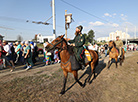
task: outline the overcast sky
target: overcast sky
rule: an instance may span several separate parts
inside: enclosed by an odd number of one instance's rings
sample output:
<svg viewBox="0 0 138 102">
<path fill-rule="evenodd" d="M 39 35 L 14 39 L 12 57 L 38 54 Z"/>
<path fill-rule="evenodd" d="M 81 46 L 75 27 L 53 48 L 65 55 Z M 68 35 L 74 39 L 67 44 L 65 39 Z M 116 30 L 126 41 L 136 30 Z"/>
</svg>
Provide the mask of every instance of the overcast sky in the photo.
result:
<svg viewBox="0 0 138 102">
<path fill-rule="evenodd" d="M 106 37 L 108 36 L 110 32 L 114 32 L 117 30 L 121 30 L 125 32 L 125 28 L 127 25 L 128 29 L 128 32 L 133 38 L 134 34 L 135 26 L 136 26 L 138 30 L 138 14 L 137 12 L 138 8 L 137 3 L 138 5 L 138 0 L 55 0 L 56 16 L 56 32 L 57 36 L 65 33 L 64 25 L 65 21 L 65 16 L 64 18 L 65 10 L 67 10 L 67 13 L 72 13 L 74 21 L 74 22 L 71 23 L 70 28 L 68 31 L 68 38 L 73 38 L 76 26 L 80 25 L 84 25 L 83 33 L 87 33 L 90 29 L 94 30 L 95 34 L 95 39 L 99 37 Z M 34 35 L 40 33 L 43 35 L 52 35 L 52 24 L 52 19 L 47 22 L 51 24 L 51 25 L 44 25 L 40 24 L 40 25 L 32 23 L 31 22 L 32 21 L 45 21 L 52 16 L 51 0 L 0 0 L 0 34 L 4 35 L 7 39 L 17 39 L 17 35 L 21 35 L 22 36 L 24 40 L 28 40 L 34 38 Z M 26 22 L 26 20 L 29 20 L 30 22 Z M 68 3 L 66 3 L 62 1 L 66 1 Z"/>
</svg>

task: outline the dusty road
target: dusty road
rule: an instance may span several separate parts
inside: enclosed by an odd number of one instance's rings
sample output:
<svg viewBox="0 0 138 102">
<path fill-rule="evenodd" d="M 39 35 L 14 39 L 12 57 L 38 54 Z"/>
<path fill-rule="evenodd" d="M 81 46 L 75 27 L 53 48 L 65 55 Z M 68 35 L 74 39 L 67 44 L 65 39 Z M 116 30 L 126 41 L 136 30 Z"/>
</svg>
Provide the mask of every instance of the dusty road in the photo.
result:
<svg viewBox="0 0 138 102">
<path fill-rule="evenodd" d="M 59 93 L 62 87 L 63 81 L 63 74 L 61 69 L 60 68 L 60 64 L 56 64 L 48 66 L 43 66 L 43 64 L 39 63 L 35 66 L 31 70 L 27 71 L 20 67 L 17 67 L 13 73 L 9 72 L 9 69 L 1 70 L 0 71 L 0 102 L 138 102 L 138 63 L 137 65 L 138 59 L 138 52 L 130 52 L 126 54 L 126 58 L 124 64 L 123 62 L 123 66 L 118 66 L 118 68 L 115 68 L 115 64 L 113 63 L 110 68 L 111 69 L 107 69 L 106 64 L 108 60 L 108 58 L 109 57 L 100 59 L 99 65 L 98 65 L 96 69 L 97 75 L 96 79 L 92 80 L 90 84 L 85 81 L 86 80 L 88 76 L 90 71 L 89 67 L 84 70 L 79 72 L 80 81 L 85 84 L 84 88 L 80 87 L 79 84 L 75 83 L 75 81 L 72 74 L 68 74 L 68 79 L 66 87 L 66 91 L 67 90 L 65 94 L 59 97 Z"/>
</svg>

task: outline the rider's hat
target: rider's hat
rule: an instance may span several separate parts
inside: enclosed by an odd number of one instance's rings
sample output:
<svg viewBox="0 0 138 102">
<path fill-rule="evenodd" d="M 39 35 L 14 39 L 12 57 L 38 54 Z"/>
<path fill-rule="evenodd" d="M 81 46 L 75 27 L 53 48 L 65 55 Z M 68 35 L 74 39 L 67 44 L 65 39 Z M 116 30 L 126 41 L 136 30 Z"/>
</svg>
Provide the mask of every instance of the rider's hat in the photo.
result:
<svg viewBox="0 0 138 102">
<path fill-rule="evenodd" d="M 83 28 L 84 27 L 80 25 L 80 26 L 77 27 L 80 31 L 81 32 Z"/>
</svg>

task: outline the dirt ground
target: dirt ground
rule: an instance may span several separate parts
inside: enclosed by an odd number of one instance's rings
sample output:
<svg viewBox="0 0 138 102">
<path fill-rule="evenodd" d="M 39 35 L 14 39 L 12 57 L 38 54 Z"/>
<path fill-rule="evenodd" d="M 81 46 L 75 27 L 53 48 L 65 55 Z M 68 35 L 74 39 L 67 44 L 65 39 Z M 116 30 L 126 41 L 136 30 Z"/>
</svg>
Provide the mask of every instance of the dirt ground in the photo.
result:
<svg viewBox="0 0 138 102">
<path fill-rule="evenodd" d="M 88 77 L 90 72 L 90 68 L 89 67 L 82 71 L 79 71 L 79 74 L 80 80 L 85 86 L 84 88 L 80 87 L 78 83 L 75 83 L 75 81 L 72 74 L 69 74 L 66 86 L 66 92 L 64 95 L 60 96 L 59 94 L 62 88 L 63 84 L 63 74 L 59 64 L 56 64 L 47 66 L 43 66 L 43 63 L 37 63 L 31 70 L 27 71 L 25 71 L 22 67 L 24 66 L 17 67 L 14 72 L 11 73 L 9 69 L 0 70 L 0 102 L 138 102 L 138 63 L 137 65 L 138 59 L 138 52 L 127 52 L 125 61 L 121 67 L 118 63 L 118 68 L 115 68 L 115 64 L 114 62 L 108 70 L 107 65 L 108 57 L 104 58 L 103 55 L 99 62 L 99 64 L 96 68 L 96 71 L 97 75 L 96 79 L 92 80 L 90 84 L 86 82 L 87 77 Z"/>
</svg>

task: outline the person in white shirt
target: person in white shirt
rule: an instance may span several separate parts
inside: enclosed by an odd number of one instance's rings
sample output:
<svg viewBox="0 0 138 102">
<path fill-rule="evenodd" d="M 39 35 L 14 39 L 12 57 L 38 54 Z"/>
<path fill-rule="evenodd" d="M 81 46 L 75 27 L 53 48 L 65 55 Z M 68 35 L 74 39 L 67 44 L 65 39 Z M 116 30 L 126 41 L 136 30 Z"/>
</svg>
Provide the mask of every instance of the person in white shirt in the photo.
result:
<svg viewBox="0 0 138 102">
<path fill-rule="evenodd" d="M 11 69 L 12 72 L 15 67 L 11 56 L 12 51 L 11 53 L 10 47 L 6 41 L 3 41 L 3 48 L 5 51 L 6 53 L 7 51 L 6 56 L 7 60 L 10 61 L 11 65 L 12 64 L 13 69 Z"/>
<path fill-rule="evenodd" d="M 94 50 L 97 51 L 98 50 L 98 46 L 95 42 L 94 46 Z"/>
<path fill-rule="evenodd" d="M 88 44 L 88 49 L 91 50 L 93 50 L 93 47 L 91 43 Z"/>
</svg>

